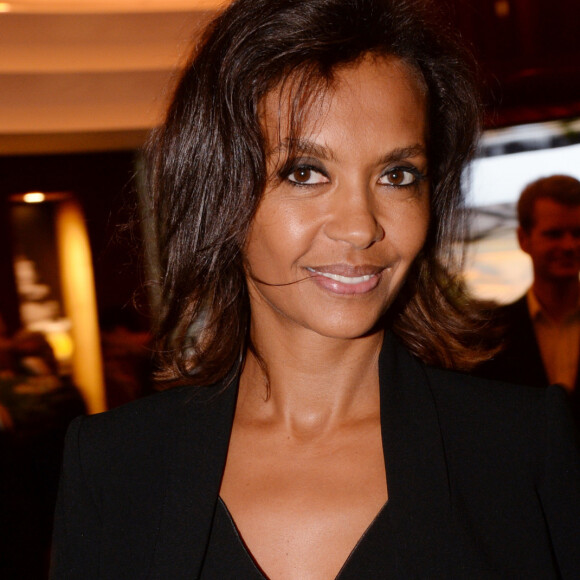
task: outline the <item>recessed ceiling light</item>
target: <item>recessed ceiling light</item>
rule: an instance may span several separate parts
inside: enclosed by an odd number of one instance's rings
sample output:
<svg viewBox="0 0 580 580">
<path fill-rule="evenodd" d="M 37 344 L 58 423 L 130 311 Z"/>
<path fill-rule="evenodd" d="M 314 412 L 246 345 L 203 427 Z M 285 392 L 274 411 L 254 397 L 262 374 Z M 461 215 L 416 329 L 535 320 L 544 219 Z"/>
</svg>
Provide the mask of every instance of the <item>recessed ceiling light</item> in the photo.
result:
<svg viewBox="0 0 580 580">
<path fill-rule="evenodd" d="M 44 193 L 38 192 L 30 192 L 23 195 L 23 201 L 27 203 L 40 203 L 44 201 L 45 201 L 46 197 Z"/>
</svg>

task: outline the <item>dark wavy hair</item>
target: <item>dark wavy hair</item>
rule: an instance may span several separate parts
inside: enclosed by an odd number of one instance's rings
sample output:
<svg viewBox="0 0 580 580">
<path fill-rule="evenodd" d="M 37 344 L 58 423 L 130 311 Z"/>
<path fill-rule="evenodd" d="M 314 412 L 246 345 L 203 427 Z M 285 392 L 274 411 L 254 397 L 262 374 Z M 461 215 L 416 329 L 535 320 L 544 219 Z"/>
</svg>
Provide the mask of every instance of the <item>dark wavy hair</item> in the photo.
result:
<svg viewBox="0 0 580 580">
<path fill-rule="evenodd" d="M 249 226 L 266 185 L 265 140 L 258 114 L 265 95 L 285 80 L 292 79 L 296 119 L 299 123 L 301 103 L 332 82 L 333 70 L 357 62 L 366 55 L 399 57 L 421 77 L 428 93 L 428 152 L 431 188 L 431 223 L 427 241 L 386 321 L 413 353 L 426 362 L 446 367 L 468 368 L 484 356 L 473 331 L 479 320 L 452 272 L 456 272 L 453 244 L 463 234 L 461 179 L 463 169 L 473 152 L 479 129 L 480 109 L 471 60 L 447 25 L 434 17 L 442 7 L 418 0 L 236 0 L 209 25 L 181 77 L 163 125 L 153 133 L 147 147 L 148 183 L 156 219 L 160 268 L 161 302 L 158 326 L 159 378 L 175 382 L 186 377 L 189 384 L 210 384 L 222 378 L 243 361 L 249 344 L 250 309 L 242 253 Z"/>
</svg>

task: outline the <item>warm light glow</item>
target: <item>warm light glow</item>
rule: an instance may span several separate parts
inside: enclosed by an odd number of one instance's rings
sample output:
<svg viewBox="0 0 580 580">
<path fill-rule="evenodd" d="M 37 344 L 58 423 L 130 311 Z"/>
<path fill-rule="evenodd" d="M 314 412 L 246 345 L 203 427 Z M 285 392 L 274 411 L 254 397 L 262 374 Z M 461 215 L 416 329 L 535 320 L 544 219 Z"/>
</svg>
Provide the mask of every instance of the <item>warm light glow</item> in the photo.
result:
<svg viewBox="0 0 580 580">
<path fill-rule="evenodd" d="M 44 193 L 38 192 L 30 192 L 23 195 L 23 201 L 27 203 L 40 203 L 45 201 L 46 197 Z"/>
<path fill-rule="evenodd" d="M 17 13 L 31 13 L 46 14 L 50 13 L 63 14 L 72 14 L 87 13 L 100 14 L 117 12 L 121 13 L 142 12 L 192 11 L 215 10 L 222 8 L 230 0 L 94 0 L 14 0 L 9 3 L 0 3 L 0 5 L 6 5 L 10 11 Z"/>
<path fill-rule="evenodd" d="M 69 333 L 65 331 L 53 332 L 46 335 L 46 337 L 53 350 L 55 356 L 58 361 L 63 361 L 68 362 L 71 358 L 73 354 L 73 342 Z"/>
<path fill-rule="evenodd" d="M 495 13 L 498 18 L 508 18 L 510 14 L 510 5 L 508 0 L 497 0 L 495 3 Z"/>
<path fill-rule="evenodd" d="M 90 414 L 106 410 L 105 384 L 103 374 L 92 261 L 89 240 L 82 209 L 79 203 L 72 199 L 57 204 L 56 228 L 62 289 L 66 315 L 71 324 L 71 336 L 74 347 L 71 361 L 73 381 L 82 393 Z"/>
<path fill-rule="evenodd" d="M 8 3 L 0 2 L 0 13 L 6 13 L 11 11 L 11 5 Z"/>
</svg>

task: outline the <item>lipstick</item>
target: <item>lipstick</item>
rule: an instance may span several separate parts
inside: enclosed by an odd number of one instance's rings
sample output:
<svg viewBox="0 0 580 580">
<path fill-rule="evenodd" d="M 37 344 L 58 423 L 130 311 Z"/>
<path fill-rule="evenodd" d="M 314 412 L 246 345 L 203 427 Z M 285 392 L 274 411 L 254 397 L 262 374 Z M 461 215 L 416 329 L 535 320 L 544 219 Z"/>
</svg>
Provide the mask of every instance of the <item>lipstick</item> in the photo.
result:
<svg viewBox="0 0 580 580">
<path fill-rule="evenodd" d="M 306 270 L 310 273 L 313 280 L 322 288 L 335 294 L 344 295 L 361 295 L 371 291 L 378 285 L 383 268 L 375 266 L 355 266 L 343 264 L 336 264 L 313 267 L 307 267 Z"/>
</svg>

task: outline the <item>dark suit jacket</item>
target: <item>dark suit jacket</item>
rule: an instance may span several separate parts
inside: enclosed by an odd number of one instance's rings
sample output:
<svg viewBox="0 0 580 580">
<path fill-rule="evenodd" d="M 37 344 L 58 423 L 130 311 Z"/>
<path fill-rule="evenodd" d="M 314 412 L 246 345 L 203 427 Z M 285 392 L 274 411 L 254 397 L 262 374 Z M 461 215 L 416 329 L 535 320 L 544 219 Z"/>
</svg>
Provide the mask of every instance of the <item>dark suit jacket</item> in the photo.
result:
<svg viewBox="0 0 580 580">
<path fill-rule="evenodd" d="M 392 535 L 383 539 L 394 547 L 395 556 L 383 577 L 409 580 L 419 578 L 578 578 L 580 571 L 580 463 L 559 387 L 534 389 L 502 384 L 426 367 L 412 356 L 388 333 L 379 359 L 382 436 L 389 491 L 389 513 Z M 176 388 L 103 414 L 76 420 L 69 430 L 56 520 L 52 579 L 166 579 L 196 578 L 200 573 L 224 468 L 235 405 L 237 389 L 235 383 L 217 396 L 218 387 L 202 389 Z"/>
<path fill-rule="evenodd" d="M 538 387 L 545 387 L 550 384 L 544 365 L 532 322 L 530 318 L 526 294 L 515 302 L 498 308 L 494 315 L 496 323 L 502 328 L 504 344 L 503 349 L 493 358 L 474 371 L 479 376 L 513 383 Z M 580 373 L 578 373 L 573 393 L 568 397 L 577 427 L 580 427 Z"/>
</svg>

